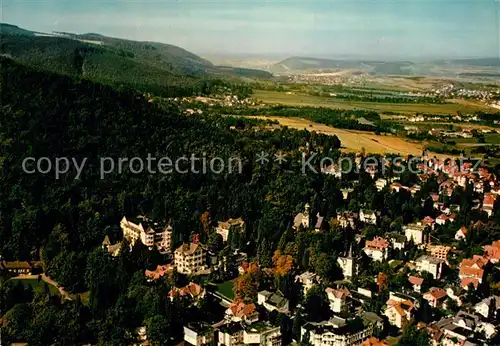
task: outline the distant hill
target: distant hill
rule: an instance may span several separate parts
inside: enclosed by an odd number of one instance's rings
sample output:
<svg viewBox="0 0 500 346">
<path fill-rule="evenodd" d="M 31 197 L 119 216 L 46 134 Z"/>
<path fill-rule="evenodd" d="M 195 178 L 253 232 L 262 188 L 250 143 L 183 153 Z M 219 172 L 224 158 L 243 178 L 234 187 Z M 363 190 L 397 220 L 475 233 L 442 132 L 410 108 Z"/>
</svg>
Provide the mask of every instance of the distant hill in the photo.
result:
<svg viewBox="0 0 500 346">
<path fill-rule="evenodd" d="M 290 57 L 272 66 L 270 69 L 273 73 L 279 74 L 327 72 L 345 70 L 351 70 L 378 75 L 410 76 L 413 75 L 440 75 L 486 77 L 494 77 L 500 75 L 500 58 L 453 59 L 415 62 L 407 61 L 388 61 L 366 60 L 347 60 L 301 57 Z"/>
<path fill-rule="evenodd" d="M 38 69 L 73 76 L 83 77 L 103 83 L 128 86 L 144 91 L 149 91 L 169 95 L 171 90 L 185 89 L 185 94 L 190 94 L 204 79 L 249 77 L 258 78 L 269 78 L 273 76 L 268 72 L 249 69 L 241 69 L 226 67 L 218 67 L 194 54 L 176 46 L 154 42 L 143 42 L 107 37 L 99 34 L 91 33 L 81 35 L 62 32 L 57 32 L 50 34 L 37 33 L 8 24 L 0 24 L 0 53 L 8 56 L 26 65 L 37 67 Z"/>
<path fill-rule="evenodd" d="M 275 73 L 283 73 L 311 71 L 312 72 L 345 69 L 355 69 L 377 74 L 407 75 L 411 74 L 411 70 L 413 63 L 405 61 L 397 62 L 370 61 L 356 60 L 339 60 L 318 58 L 300 57 L 290 57 L 278 63 L 271 67 L 271 71 Z"/>
</svg>

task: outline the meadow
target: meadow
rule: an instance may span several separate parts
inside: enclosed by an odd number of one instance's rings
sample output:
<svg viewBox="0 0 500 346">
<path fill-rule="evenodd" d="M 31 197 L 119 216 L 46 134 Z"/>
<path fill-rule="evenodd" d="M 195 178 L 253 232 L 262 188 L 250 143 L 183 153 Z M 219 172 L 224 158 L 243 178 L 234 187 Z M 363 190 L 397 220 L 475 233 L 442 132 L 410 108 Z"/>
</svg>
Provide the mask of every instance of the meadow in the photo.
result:
<svg viewBox="0 0 500 346">
<path fill-rule="evenodd" d="M 299 92 L 285 92 L 262 90 L 255 90 L 253 96 L 256 99 L 268 104 L 278 104 L 292 106 L 303 106 L 322 107 L 337 108 L 353 110 L 355 109 L 382 112 L 389 112 L 401 114 L 413 114 L 417 113 L 438 114 L 456 114 L 457 112 L 468 113 L 478 111 L 484 111 L 488 108 L 480 104 L 471 102 L 466 103 L 460 102 L 452 102 L 444 104 L 406 103 L 384 103 L 344 100 L 333 97 L 315 96 Z"/>
</svg>

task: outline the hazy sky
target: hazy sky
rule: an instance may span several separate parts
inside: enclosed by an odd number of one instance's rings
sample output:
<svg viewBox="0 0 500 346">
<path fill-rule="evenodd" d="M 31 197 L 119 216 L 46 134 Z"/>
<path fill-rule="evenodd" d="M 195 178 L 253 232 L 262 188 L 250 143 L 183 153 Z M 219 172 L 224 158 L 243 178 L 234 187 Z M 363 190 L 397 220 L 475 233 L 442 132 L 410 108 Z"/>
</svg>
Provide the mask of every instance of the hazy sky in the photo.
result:
<svg viewBox="0 0 500 346">
<path fill-rule="evenodd" d="M 29 29 L 47 32 L 56 31 L 67 31 L 79 33 L 94 32 L 117 37 L 164 42 L 174 44 L 199 54 L 246 53 L 312 56 L 324 55 L 328 56 L 351 55 L 388 57 L 392 56 L 405 57 L 484 56 L 500 57 L 500 0 L 396 0 L 264 1 L 235 1 L 141 0 L 134 1 L 78 0 L 71 1 L 55 0 L 3 0 L 1 20 Z"/>
</svg>

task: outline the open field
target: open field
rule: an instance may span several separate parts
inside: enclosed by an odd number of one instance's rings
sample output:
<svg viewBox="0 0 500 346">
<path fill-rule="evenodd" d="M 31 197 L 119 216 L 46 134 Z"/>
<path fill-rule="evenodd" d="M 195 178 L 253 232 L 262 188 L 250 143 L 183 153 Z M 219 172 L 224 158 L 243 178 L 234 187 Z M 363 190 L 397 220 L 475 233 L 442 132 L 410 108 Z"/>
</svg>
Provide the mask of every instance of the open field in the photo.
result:
<svg viewBox="0 0 500 346">
<path fill-rule="evenodd" d="M 233 299 L 234 299 L 233 285 L 233 281 L 231 280 L 227 281 L 217 284 L 217 291 L 224 296 L 232 300 Z"/>
<path fill-rule="evenodd" d="M 278 121 L 281 125 L 300 130 L 305 129 L 309 131 L 313 131 L 330 135 L 335 135 L 340 139 L 342 147 L 349 151 L 359 152 L 364 148 L 367 153 L 379 153 L 377 154 L 393 153 L 421 155 L 424 147 L 426 143 L 421 142 L 419 143 L 407 141 L 399 137 L 391 135 L 376 135 L 371 132 L 360 131 L 341 129 L 335 128 L 327 125 L 316 123 L 306 119 L 298 118 L 271 116 L 244 116 L 250 118 L 266 119 Z"/>
<path fill-rule="evenodd" d="M 489 109 L 481 104 L 456 102 L 447 104 L 424 104 L 402 103 L 384 103 L 372 102 L 354 101 L 339 99 L 332 97 L 325 97 L 309 95 L 304 93 L 290 93 L 273 91 L 255 90 L 253 97 L 268 104 L 277 104 L 293 106 L 327 107 L 332 108 L 368 110 L 380 112 L 392 112 L 404 114 L 426 113 L 431 114 L 456 114 L 457 110 L 463 113 L 468 113 L 483 110 Z"/>
</svg>

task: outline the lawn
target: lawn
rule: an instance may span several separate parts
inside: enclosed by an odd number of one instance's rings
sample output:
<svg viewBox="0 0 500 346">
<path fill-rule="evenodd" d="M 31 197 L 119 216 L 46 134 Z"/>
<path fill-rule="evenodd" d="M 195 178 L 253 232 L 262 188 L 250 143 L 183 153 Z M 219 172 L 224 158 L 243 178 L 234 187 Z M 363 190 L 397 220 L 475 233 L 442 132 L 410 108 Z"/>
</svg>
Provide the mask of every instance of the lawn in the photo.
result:
<svg viewBox="0 0 500 346">
<path fill-rule="evenodd" d="M 216 285 L 217 287 L 217 292 L 218 292 L 231 300 L 235 299 L 234 298 L 233 285 L 233 281 L 231 280 L 229 280 Z"/>
<path fill-rule="evenodd" d="M 37 287 L 41 287 L 41 285 L 45 283 L 47 286 L 48 284 L 49 291 L 51 294 L 59 296 L 61 294 L 60 293 L 56 287 L 45 282 L 41 280 L 39 281 L 36 279 L 22 279 L 14 278 L 9 280 L 13 285 L 17 282 L 21 282 L 25 287 L 31 286 L 34 291 Z"/>
<path fill-rule="evenodd" d="M 368 110 L 380 112 L 392 112 L 412 114 L 418 113 L 439 114 L 456 114 L 457 110 L 463 113 L 468 113 L 481 110 L 485 110 L 483 106 L 466 103 L 426 104 L 400 103 L 385 103 L 358 101 L 352 101 L 340 99 L 333 97 L 329 97 L 315 96 L 304 93 L 296 92 L 281 92 L 275 91 L 255 90 L 253 96 L 257 99 L 270 104 L 280 104 L 292 106 L 300 106 L 323 107 L 346 109 L 351 109 Z"/>
</svg>

